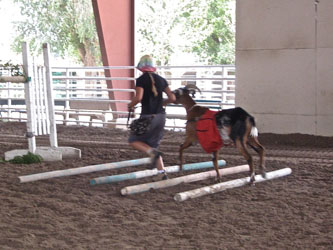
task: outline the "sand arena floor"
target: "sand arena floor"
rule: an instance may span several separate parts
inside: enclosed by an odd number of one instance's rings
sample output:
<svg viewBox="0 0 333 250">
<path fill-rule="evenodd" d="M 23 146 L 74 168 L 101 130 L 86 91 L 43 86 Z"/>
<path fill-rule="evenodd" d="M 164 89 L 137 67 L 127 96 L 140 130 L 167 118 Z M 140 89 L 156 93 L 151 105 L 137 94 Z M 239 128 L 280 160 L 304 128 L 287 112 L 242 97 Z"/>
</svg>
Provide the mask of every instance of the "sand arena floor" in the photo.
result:
<svg viewBox="0 0 333 250">
<path fill-rule="evenodd" d="M 18 165 L 7 163 L 0 163 L 0 249 L 333 249 L 333 137 L 319 137 L 296 134 L 288 135 L 260 134 L 259 139 L 267 150 L 267 171 L 288 167 L 292 169 L 292 174 L 286 177 L 250 186 L 241 187 L 179 203 L 174 201 L 173 197 L 176 193 L 216 183 L 213 179 L 156 190 L 130 196 L 120 196 L 120 189 L 126 186 L 153 181 L 153 177 L 110 184 L 90 186 L 91 178 L 146 169 L 146 166 L 141 166 L 46 180 L 29 183 L 19 183 L 18 176 L 42 172 L 146 157 L 127 146 L 127 132 L 121 130 L 57 125 L 59 146 L 72 146 L 82 150 L 82 159 L 57 162 L 26 165 Z M 24 137 L 25 123 L 8 123 L 0 122 L 0 156 L 10 149 L 27 148 L 27 142 Z M 177 165 L 178 146 L 184 138 L 184 133 L 167 131 L 161 145 L 166 166 Z M 220 158 L 227 160 L 227 167 L 245 164 L 244 160 L 234 147 L 225 147 L 220 152 Z M 212 158 L 206 153 L 197 145 L 185 151 L 186 163 L 208 161 Z M 224 176 L 224 181 L 246 176 L 246 172 L 232 176 Z M 38 137 L 37 145 L 47 145 L 47 137 Z M 190 173 L 182 173 L 169 174 L 170 178 Z M 259 158 L 255 156 L 256 164 Z"/>
</svg>

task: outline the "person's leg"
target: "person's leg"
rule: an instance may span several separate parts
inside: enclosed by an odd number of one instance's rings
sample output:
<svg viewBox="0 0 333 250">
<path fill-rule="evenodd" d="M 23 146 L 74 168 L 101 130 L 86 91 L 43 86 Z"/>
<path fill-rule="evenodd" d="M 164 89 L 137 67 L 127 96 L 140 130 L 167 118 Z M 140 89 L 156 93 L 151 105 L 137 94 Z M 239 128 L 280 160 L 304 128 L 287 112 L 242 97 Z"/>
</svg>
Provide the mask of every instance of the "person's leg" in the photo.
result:
<svg viewBox="0 0 333 250">
<path fill-rule="evenodd" d="M 161 153 L 155 149 L 151 147 L 145 143 L 140 141 L 135 141 L 130 143 L 130 145 L 134 148 L 142 152 L 146 153 L 151 157 L 153 158 L 156 157 L 156 159 L 152 159 L 153 161 L 155 160 L 156 162 L 157 163 L 152 162 L 152 165 L 156 165 L 156 168 L 159 170 L 164 170 L 164 165 L 163 160 L 161 156 Z"/>
<path fill-rule="evenodd" d="M 151 149 L 151 147 L 145 143 L 140 141 L 133 141 L 135 142 L 131 142 L 130 144 L 133 148 L 145 153 L 149 154 L 149 152 Z"/>
<path fill-rule="evenodd" d="M 158 170 L 164 170 L 164 164 L 162 156 L 161 156 L 157 159 L 156 166 Z"/>
<path fill-rule="evenodd" d="M 164 164 L 161 152 L 157 150 L 159 148 L 160 142 L 163 137 L 164 133 L 164 128 L 165 124 L 166 116 L 165 114 L 156 114 L 152 122 L 152 129 L 150 132 L 150 136 L 147 140 L 147 142 L 152 148 L 156 150 L 155 152 L 156 154 L 157 152 L 159 157 L 156 160 L 156 166 L 159 171 L 165 170 L 164 169 Z"/>
<path fill-rule="evenodd" d="M 164 174 L 162 179 L 167 179 L 167 175 L 164 169 L 164 165 L 161 152 L 156 149 L 158 148 L 163 135 L 163 131 L 165 123 L 165 114 L 157 114 L 152 121 L 151 128 L 145 135 L 140 136 L 130 135 L 129 140 L 128 139 L 130 145 L 141 152 L 147 153 L 152 159 L 151 168 L 157 168 L 159 174 Z"/>
<path fill-rule="evenodd" d="M 164 168 L 164 164 L 162 156 L 160 156 L 157 160 L 156 165 L 159 174 L 163 174 L 162 179 L 163 180 L 169 179 L 168 178 L 168 177 L 167 173 Z"/>
</svg>

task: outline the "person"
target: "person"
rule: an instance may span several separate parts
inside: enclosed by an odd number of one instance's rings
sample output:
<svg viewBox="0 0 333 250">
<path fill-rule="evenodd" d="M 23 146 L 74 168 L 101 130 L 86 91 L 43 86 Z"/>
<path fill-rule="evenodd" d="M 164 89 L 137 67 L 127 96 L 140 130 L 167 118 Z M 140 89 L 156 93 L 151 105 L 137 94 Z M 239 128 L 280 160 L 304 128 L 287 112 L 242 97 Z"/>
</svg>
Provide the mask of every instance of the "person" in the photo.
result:
<svg viewBox="0 0 333 250">
<path fill-rule="evenodd" d="M 136 81 L 135 95 L 128 105 L 128 110 L 133 111 L 135 106 L 139 103 L 142 104 L 140 117 L 151 117 L 151 127 L 145 134 L 138 136 L 132 133 L 131 132 L 128 140 L 129 144 L 134 148 L 146 154 L 151 157 L 151 163 L 150 168 L 157 168 L 159 176 L 162 173 L 162 179 L 168 179 L 167 174 L 165 170 L 161 152 L 158 149 L 159 145 L 164 133 L 165 121 L 166 120 L 165 107 L 168 103 L 172 103 L 176 101 L 176 97 L 171 91 L 165 78 L 162 77 L 156 73 L 156 68 L 153 63 L 153 58 L 149 55 L 143 55 L 136 67 L 143 73 Z M 167 99 L 163 99 L 163 92 L 167 94 Z"/>
</svg>

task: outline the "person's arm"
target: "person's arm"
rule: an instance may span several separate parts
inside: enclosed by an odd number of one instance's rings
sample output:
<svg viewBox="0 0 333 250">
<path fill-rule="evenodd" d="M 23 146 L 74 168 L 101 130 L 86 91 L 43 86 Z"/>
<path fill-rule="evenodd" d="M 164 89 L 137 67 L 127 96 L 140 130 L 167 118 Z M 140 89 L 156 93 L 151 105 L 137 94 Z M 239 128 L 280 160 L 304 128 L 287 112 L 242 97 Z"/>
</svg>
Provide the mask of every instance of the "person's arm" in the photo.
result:
<svg viewBox="0 0 333 250">
<path fill-rule="evenodd" d="M 140 103 L 143 97 L 144 91 L 145 90 L 141 87 L 136 87 L 136 91 L 135 95 L 132 99 L 130 103 L 128 105 L 128 109 L 131 110 L 135 107 L 135 105 L 139 103 L 139 101 Z"/>
<path fill-rule="evenodd" d="M 168 98 L 163 100 L 163 106 L 165 106 L 170 103 L 174 103 L 176 100 L 176 98 L 172 91 L 170 90 L 169 86 L 165 88 L 164 91 L 167 95 Z"/>
</svg>

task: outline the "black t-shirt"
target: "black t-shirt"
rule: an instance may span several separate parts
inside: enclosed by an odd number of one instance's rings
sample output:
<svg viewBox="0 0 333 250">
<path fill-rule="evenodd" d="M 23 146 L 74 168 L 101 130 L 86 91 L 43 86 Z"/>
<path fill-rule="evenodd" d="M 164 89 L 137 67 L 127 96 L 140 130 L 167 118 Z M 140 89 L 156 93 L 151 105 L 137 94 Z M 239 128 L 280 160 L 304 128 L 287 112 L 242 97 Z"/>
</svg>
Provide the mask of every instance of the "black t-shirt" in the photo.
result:
<svg viewBox="0 0 333 250">
<path fill-rule="evenodd" d="M 146 72 L 140 76 L 136 81 L 136 87 L 140 87 L 144 89 L 144 92 L 143 97 L 141 101 L 142 107 L 141 114 L 152 114 L 165 113 L 165 109 L 163 107 L 163 92 L 168 85 L 167 81 L 162 77 L 157 74 L 153 73 L 151 73 L 155 81 L 155 86 L 158 93 L 159 94 L 155 97 L 152 91 L 152 82 L 148 72 Z"/>
</svg>

